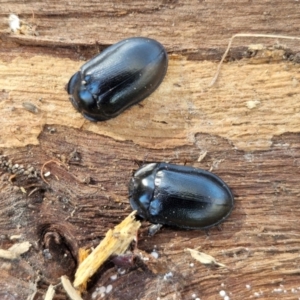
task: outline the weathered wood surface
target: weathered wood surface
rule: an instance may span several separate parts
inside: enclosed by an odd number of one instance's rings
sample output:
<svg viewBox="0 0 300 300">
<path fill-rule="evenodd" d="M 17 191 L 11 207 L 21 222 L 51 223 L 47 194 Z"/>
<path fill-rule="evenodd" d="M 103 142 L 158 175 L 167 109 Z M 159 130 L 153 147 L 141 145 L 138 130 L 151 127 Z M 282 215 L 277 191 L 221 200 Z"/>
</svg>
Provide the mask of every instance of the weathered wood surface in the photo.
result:
<svg viewBox="0 0 300 300">
<path fill-rule="evenodd" d="M 95 247 L 107 230 L 121 221 L 131 210 L 128 202 L 127 185 L 133 170 L 137 168 L 135 161 L 166 161 L 211 169 L 229 184 L 236 198 L 236 207 L 231 217 L 224 223 L 222 232 L 212 228 L 209 236 L 200 231 L 187 231 L 165 228 L 154 237 L 147 237 L 147 222 L 140 233 L 138 248 L 149 253 L 155 248 L 159 254 L 158 262 L 159 268 L 145 264 L 127 271 L 114 281 L 109 278 L 118 272 L 110 262 L 91 281 L 84 299 L 90 299 L 98 287 L 112 285 L 113 289 L 105 299 L 192 299 L 194 295 L 202 299 L 222 299 L 218 294 L 223 289 L 231 299 L 298 299 L 300 295 L 299 274 L 299 228 L 300 209 L 299 205 L 300 125 L 299 66 L 296 62 L 299 41 L 281 41 L 272 51 L 262 50 L 252 57 L 246 50 L 249 44 L 275 45 L 277 40 L 255 39 L 237 39 L 229 57 L 236 59 L 224 65 L 219 80 L 213 88 L 207 88 L 217 67 L 217 62 L 224 50 L 231 35 L 238 32 L 247 32 L 297 35 L 299 4 L 295 1 L 226 2 L 221 5 L 217 2 L 189 1 L 189 5 L 177 1 L 93 2 L 35 2 L 1 1 L 0 94 L 0 143 L 3 160 L 25 166 L 32 165 L 38 174 L 46 161 L 55 160 L 63 164 L 49 163 L 44 171 L 51 171 L 47 184 L 38 176 L 20 175 L 14 178 L 2 166 L 0 186 L 0 223 L 1 233 L 0 248 L 6 249 L 16 242 L 9 239 L 12 235 L 21 235 L 20 241 L 31 241 L 32 248 L 17 261 L 1 260 L 0 299 L 42 299 L 50 283 L 57 284 L 61 275 L 73 276 L 76 268 L 78 247 Z M 157 39 L 164 44 L 171 55 L 168 73 L 160 88 L 140 105 L 133 107 L 117 118 L 101 123 L 91 123 L 85 120 L 72 108 L 64 88 L 69 78 L 83 62 L 108 45 L 128 36 L 148 36 Z M 225 264 L 227 268 L 207 268 L 194 260 L 183 249 L 196 247 Z M 10 34 L 6 20 L 10 13 L 15 13 L 32 26 L 23 34 Z M 23 102 L 30 102 L 39 109 L 35 115 L 23 107 Z M 58 285 L 55 299 L 67 299 L 64 291 Z M 165 281 L 164 275 L 170 272 L 174 275 Z M 197 158 L 207 151 L 206 155 L 199 163 Z"/>
</svg>

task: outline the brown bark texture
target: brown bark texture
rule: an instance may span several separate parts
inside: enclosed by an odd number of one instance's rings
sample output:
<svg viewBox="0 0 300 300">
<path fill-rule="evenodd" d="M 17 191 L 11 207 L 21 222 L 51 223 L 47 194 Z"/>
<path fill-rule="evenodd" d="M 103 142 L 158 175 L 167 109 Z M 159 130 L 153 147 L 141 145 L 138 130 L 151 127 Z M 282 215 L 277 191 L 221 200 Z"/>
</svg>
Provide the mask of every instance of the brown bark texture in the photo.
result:
<svg viewBox="0 0 300 300">
<path fill-rule="evenodd" d="M 128 183 L 139 162 L 166 162 L 197 167 L 211 171 L 221 177 L 231 188 L 235 197 L 235 207 L 232 214 L 222 225 L 222 230 L 213 227 L 209 232 L 163 227 L 155 236 L 147 237 L 149 223 L 144 221 L 138 235 L 137 251 L 148 255 L 155 250 L 159 258 L 139 261 L 123 271 L 108 260 L 88 283 L 82 299 L 226 299 L 225 294 L 231 299 L 298 299 L 300 295 L 300 204 L 300 151 L 299 40 L 260 38 L 236 38 L 214 86 L 209 86 L 230 37 L 237 33 L 269 34 L 292 36 L 299 34 L 299 1 L 178 1 L 174 0 L 132 1 L 22 1 L 0 0 L 0 249 L 7 250 L 15 244 L 29 241 L 31 249 L 14 259 L 0 258 L 0 299 L 43 299 L 50 284 L 55 285 L 55 299 L 69 299 L 60 282 L 60 276 L 67 275 L 72 282 L 78 263 L 78 249 L 96 247 L 109 229 L 121 222 L 132 211 L 128 199 Z M 72 107 L 65 89 L 69 79 L 83 63 L 108 46 L 131 36 L 144 36 L 156 39 L 164 45 L 169 55 L 168 73 L 159 88 L 139 105 L 134 106 L 115 118 L 104 122 L 93 123 L 86 120 Z M 204 265 L 192 258 L 186 248 L 196 249 L 212 256 L 227 267 Z M 12 32 L 7 24 L 10 13 L 18 15 L 22 23 L 20 31 Z M 43 180 L 40 173 L 49 175 Z"/>
</svg>

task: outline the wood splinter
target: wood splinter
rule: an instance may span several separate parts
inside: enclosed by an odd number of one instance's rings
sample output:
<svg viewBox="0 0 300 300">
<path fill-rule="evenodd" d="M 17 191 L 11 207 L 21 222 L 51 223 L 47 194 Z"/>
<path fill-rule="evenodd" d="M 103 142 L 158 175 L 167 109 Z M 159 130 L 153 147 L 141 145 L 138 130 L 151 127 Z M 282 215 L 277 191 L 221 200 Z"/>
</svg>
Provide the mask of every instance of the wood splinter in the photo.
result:
<svg viewBox="0 0 300 300">
<path fill-rule="evenodd" d="M 79 266 L 77 270 L 75 275 L 75 279 L 73 284 L 75 288 L 80 288 L 86 284 L 90 277 L 94 275 L 102 264 L 112 255 L 120 255 L 126 252 L 131 242 L 136 238 L 138 230 L 142 224 L 135 219 L 136 211 L 134 211 L 128 216 L 119 224 L 113 229 L 110 229 L 106 234 L 105 238 L 101 242 L 83 262 Z"/>
</svg>

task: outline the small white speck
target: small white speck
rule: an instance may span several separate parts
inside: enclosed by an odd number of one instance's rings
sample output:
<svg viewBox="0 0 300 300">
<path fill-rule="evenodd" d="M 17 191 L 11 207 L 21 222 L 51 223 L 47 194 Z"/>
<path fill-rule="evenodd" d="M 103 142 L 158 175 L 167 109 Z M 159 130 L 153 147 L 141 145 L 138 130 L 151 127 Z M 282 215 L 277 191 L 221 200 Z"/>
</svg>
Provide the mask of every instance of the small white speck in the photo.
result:
<svg viewBox="0 0 300 300">
<path fill-rule="evenodd" d="M 20 30 L 20 20 L 18 16 L 14 14 L 10 14 L 9 17 L 9 25 L 10 29 L 14 32 L 18 30 L 19 28 Z"/>
<path fill-rule="evenodd" d="M 224 300 L 230 300 L 230 298 L 227 294 L 224 298 Z"/>
<path fill-rule="evenodd" d="M 219 293 L 221 297 L 225 297 L 226 296 L 226 292 L 223 290 L 222 289 Z"/>
<path fill-rule="evenodd" d="M 113 275 L 109 278 L 112 280 L 116 280 L 117 278 L 117 274 Z"/>
<path fill-rule="evenodd" d="M 113 288 L 113 286 L 112 285 L 108 285 L 106 288 L 106 292 L 107 294 L 111 292 Z"/>
<path fill-rule="evenodd" d="M 106 289 L 106 287 L 104 286 L 102 286 L 96 289 L 96 291 L 100 294 L 105 293 Z"/>
<path fill-rule="evenodd" d="M 173 277 L 173 273 L 171 272 L 165 274 L 163 279 L 166 280 L 167 280 L 172 277 Z"/>
<path fill-rule="evenodd" d="M 155 178 L 154 182 L 155 186 L 160 186 L 161 180 L 160 178 Z M 157 175 L 158 175 L 158 174 L 157 173 Z"/>
<path fill-rule="evenodd" d="M 252 109 L 256 107 L 261 103 L 260 100 L 251 100 L 246 102 L 246 106 L 250 109 Z"/>
<path fill-rule="evenodd" d="M 192 294 L 192 297 L 193 299 L 196 298 L 196 294 Z"/>
<path fill-rule="evenodd" d="M 251 285 L 247 284 L 246 287 L 247 289 L 251 289 Z"/>
<path fill-rule="evenodd" d="M 51 174 L 51 172 L 49 171 L 45 173 L 44 172 L 44 177 L 49 177 Z"/>
<path fill-rule="evenodd" d="M 221 287 L 224 287 L 226 285 L 223 283 L 221 283 Z"/>
<path fill-rule="evenodd" d="M 280 293 L 284 291 L 280 288 L 275 288 L 273 291 L 273 292 L 278 293 Z"/>
<path fill-rule="evenodd" d="M 158 253 L 156 251 L 152 251 L 154 252 L 151 252 L 151 256 L 155 258 L 156 260 L 159 256 Z"/>
<path fill-rule="evenodd" d="M 190 263 L 190 267 L 194 267 L 194 263 Z"/>
<path fill-rule="evenodd" d="M 122 275 L 125 274 L 126 270 L 121 268 L 119 268 L 118 271 L 118 273 Z"/>
<path fill-rule="evenodd" d="M 160 300 L 162 298 L 159 297 L 158 296 L 156 300 Z"/>
<path fill-rule="evenodd" d="M 195 300 L 202 300 L 200 298 L 196 298 Z"/>
<path fill-rule="evenodd" d="M 99 297 L 102 298 L 105 296 L 105 292 L 107 288 L 104 286 L 103 286 L 96 288 L 96 289 L 93 293 L 92 295 L 92 299 L 99 299 Z"/>
<path fill-rule="evenodd" d="M 259 292 L 255 292 L 254 295 L 255 297 L 259 297 L 260 295 L 260 293 Z"/>
</svg>

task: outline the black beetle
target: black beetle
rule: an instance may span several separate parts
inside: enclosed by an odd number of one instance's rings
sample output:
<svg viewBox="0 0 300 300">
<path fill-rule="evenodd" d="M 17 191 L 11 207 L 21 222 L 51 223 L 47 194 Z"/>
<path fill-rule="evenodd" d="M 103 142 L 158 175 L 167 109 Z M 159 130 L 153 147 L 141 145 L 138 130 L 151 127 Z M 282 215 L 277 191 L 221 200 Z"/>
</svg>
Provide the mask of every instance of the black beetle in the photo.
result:
<svg viewBox="0 0 300 300">
<path fill-rule="evenodd" d="M 152 39 L 140 37 L 136 37 L 123 40 L 107 48 L 102 52 L 83 65 L 80 70 L 71 77 L 67 86 L 67 92 L 71 95 L 70 99 L 74 107 L 86 118 L 92 121 L 103 121 L 115 117 L 127 108 L 149 96 L 159 85 L 162 81 L 166 73 L 168 64 L 168 59 L 167 54 L 163 46 L 158 42 Z"/>
<path fill-rule="evenodd" d="M 234 206 L 234 198 L 228 186 L 217 176 L 207 171 L 191 167 L 164 163 L 150 163 L 143 166 L 136 171 L 129 184 L 130 203 L 133 210 L 137 210 L 139 216 L 153 223 L 175 226 L 182 228 L 195 229 L 205 229 L 219 224 L 229 217 Z"/>
</svg>

